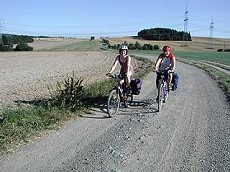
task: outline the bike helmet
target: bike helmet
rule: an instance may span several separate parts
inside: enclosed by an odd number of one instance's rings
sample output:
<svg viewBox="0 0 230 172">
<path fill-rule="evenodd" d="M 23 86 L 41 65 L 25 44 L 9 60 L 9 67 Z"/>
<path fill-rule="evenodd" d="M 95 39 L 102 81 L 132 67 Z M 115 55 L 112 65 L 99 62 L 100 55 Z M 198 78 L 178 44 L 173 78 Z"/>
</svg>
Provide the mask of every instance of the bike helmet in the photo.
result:
<svg viewBox="0 0 230 172">
<path fill-rule="evenodd" d="M 122 45 L 119 49 L 119 53 L 121 53 L 121 50 L 126 50 L 126 54 L 128 54 L 128 47 L 126 45 Z"/>
<path fill-rule="evenodd" d="M 171 51 L 171 47 L 167 45 L 168 46 L 164 46 L 163 48 L 163 52 L 166 52 Z"/>
<path fill-rule="evenodd" d="M 126 45 L 122 45 L 119 49 L 120 50 L 128 50 L 128 47 Z"/>
</svg>

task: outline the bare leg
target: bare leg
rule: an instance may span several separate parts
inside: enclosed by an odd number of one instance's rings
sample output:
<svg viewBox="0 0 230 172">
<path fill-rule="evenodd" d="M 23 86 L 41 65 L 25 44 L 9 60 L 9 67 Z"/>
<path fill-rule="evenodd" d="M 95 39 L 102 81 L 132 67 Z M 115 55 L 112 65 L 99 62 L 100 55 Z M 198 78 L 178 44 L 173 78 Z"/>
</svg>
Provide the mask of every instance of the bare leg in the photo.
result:
<svg viewBox="0 0 230 172">
<path fill-rule="evenodd" d="M 169 73 L 167 82 L 168 84 L 168 91 L 171 85 L 172 77 L 172 73 Z"/>
</svg>

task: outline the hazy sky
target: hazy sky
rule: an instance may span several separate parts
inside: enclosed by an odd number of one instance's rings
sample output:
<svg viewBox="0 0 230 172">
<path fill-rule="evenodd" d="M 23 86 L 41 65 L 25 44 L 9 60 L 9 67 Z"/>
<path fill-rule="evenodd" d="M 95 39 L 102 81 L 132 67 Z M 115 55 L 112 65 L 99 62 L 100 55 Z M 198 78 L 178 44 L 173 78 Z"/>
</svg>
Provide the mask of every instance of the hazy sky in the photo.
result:
<svg viewBox="0 0 230 172">
<path fill-rule="evenodd" d="M 213 37 L 221 37 L 230 38 L 230 13 L 229 9 L 230 4 L 230 0 L 159 0 L 80 0 L 0 0 L 0 25 L 1 33 L 6 33 L 32 35 L 63 36 L 68 36 L 83 37 L 94 36 L 98 37 L 103 36 L 117 37 L 122 36 L 136 36 L 139 30 L 160 27 L 174 29 L 178 31 L 183 31 L 184 27 L 185 11 L 187 2 L 188 18 L 187 32 L 188 30 L 192 36 L 202 36 L 209 37 L 211 32 L 210 26 L 213 19 Z"/>
</svg>

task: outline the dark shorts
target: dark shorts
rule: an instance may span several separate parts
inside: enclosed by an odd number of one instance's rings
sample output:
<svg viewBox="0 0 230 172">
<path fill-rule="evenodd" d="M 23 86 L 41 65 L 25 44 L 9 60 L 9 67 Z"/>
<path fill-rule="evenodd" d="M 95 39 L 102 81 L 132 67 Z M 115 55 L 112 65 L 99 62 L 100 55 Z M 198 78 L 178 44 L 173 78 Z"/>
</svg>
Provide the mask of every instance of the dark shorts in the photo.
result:
<svg viewBox="0 0 230 172">
<path fill-rule="evenodd" d="M 121 79 L 125 79 L 127 77 L 127 73 L 121 72 L 120 73 Z"/>
</svg>

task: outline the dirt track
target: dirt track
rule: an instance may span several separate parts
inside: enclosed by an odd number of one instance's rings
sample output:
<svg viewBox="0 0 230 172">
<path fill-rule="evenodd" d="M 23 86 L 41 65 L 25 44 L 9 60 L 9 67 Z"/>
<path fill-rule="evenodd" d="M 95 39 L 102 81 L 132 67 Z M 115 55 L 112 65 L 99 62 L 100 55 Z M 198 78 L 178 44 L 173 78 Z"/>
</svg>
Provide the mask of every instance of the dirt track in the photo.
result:
<svg viewBox="0 0 230 172">
<path fill-rule="evenodd" d="M 201 70 L 189 65 L 178 63 L 177 68 L 180 79 L 180 84 L 178 90 L 170 94 L 169 101 L 165 104 L 161 113 L 156 113 L 156 104 L 153 100 L 157 93 L 153 83 L 156 75 L 150 74 L 143 82 L 143 86 L 141 94 L 135 97 L 136 105 L 127 109 L 123 108 L 115 118 L 106 118 L 106 107 L 103 105 L 99 108 L 92 109 L 91 113 L 77 120 L 73 120 L 68 123 L 60 130 L 51 132 L 34 142 L 23 146 L 10 155 L 0 157 L 0 172 L 41 171 L 111 171 L 137 172 L 142 171 L 149 172 L 154 171 L 158 172 L 165 171 L 211 171 L 226 172 L 230 170 L 229 127 L 229 105 L 226 101 L 225 96 L 214 80 Z M 77 69 L 82 73 L 93 70 L 97 68 L 95 77 L 101 77 L 100 72 L 105 73 L 105 66 L 103 69 L 98 66 L 111 64 L 110 54 L 90 53 L 83 59 L 81 53 L 58 53 L 54 55 L 51 53 L 39 53 L 32 60 L 29 53 L 22 53 L 23 60 L 16 61 L 18 57 L 14 55 L 7 54 L 7 58 L 1 55 L 1 64 L 8 64 L 9 68 L 3 67 L 0 70 L 7 69 L 7 73 L 1 76 L 5 82 L 1 83 L 1 90 L 9 90 L 5 94 L 15 91 L 17 94 L 11 98 L 11 100 L 28 98 L 23 94 L 33 95 L 26 91 L 19 95 L 13 84 L 20 90 L 26 86 L 28 81 L 34 86 L 28 86 L 35 89 L 38 83 L 43 83 L 56 82 L 52 79 L 57 76 L 61 77 L 63 73 L 71 73 L 73 69 Z M 91 61 L 90 66 L 84 66 L 89 59 Z M 48 75 L 43 78 L 42 72 Z M 44 59 L 49 59 L 47 64 Z M 147 57 L 153 60 L 153 57 Z M 6 79 L 11 77 L 10 81 Z M 80 66 L 79 61 L 82 62 Z"/>
</svg>

